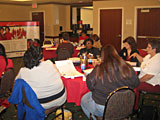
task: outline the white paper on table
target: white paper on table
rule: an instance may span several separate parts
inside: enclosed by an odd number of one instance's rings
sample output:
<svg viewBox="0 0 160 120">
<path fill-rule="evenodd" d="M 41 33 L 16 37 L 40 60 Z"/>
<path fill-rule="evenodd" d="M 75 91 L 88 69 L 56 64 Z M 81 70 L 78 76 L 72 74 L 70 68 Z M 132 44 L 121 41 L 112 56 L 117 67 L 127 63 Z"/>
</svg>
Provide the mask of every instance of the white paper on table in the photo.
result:
<svg viewBox="0 0 160 120">
<path fill-rule="evenodd" d="M 42 48 L 50 48 L 54 45 L 52 44 L 45 44 L 47 45 L 43 45 Z"/>
<path fill-rule="evenodd" d="M 141 71 L 140 67 L 134 67 L 132 68 L 136 71 Z"/>
<path fill-rule="evenodd" d="M 86 77 L 84 75 L 83 77 L 83 81 L 86 81 Z"/>
<path fill-rule="evenodd" d="M 80 46 L 75 49 L 77 50 L 81 50 L 82 48 L 86 48 L 84 46 Z"/>
<path fill-rule="evenodd" d="M 80 58 L 78 57 L 73 57 L 68 59 L 70 60 L 74 63 L 80 63 Z"/>
<path fill-rule="evenodd" d="M 92 72 L 93 68 L 85 70 L 82 71 L 87 75 Z"/>
<path fill-rule="evenodd" d="M 70 60 L 63 60 L 59 61 L 55 61 L 56 65 L 56 66 L 58 69 L 61 75 L 65 77 L 66 78 L 72 78 L 77 77 L 84 76 L 84 75 L 76 70 L 74 66 L 72 61 Z"/>
<path fill-rule="evenodd" d="M 53 47 L 49 48 L 46 48 L 46 50 L 57 50 L 57 48 L 56 47 L 52 48 Z"/>
<path fill-rule="evenodd" d="M 125 61 L 132 66 L 136 66 L 136 62 L 135 62 Z"/>
</svg>

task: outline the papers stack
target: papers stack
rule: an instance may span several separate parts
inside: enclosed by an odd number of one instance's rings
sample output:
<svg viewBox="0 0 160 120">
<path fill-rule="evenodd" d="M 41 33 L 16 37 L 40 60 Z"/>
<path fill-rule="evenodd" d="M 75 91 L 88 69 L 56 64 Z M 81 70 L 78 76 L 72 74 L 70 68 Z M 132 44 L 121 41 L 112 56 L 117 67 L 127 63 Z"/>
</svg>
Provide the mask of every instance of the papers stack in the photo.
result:
<svg viewBox="0 0 160 120">
<path fill-rule="evenodd" d="M 125 61 L 132 66 L 136 66 L 136 62 L 135 62 Z"/>
<path fill-rule="evenodd" d="M 46 50 L 57 50 L 57 48 L 56 47 L 52 47 L 50 48 L 46 48 Z"/>
<path fill-rule="evenodd" d="M 80 46 L 75 49 L 77 50 L 81 50 L 82 48 L 86 48 L 84 46 Z"/>
<path fill-rule="evenodd" d="M 74 63 L 80 63 L 80 58 L 78 57 L 73 57 L 68 59 L 70 60 Z"/>
<path fill-rule="evenodd" d="M 86 75 L 87 75 L 92 72 L 93 68 L 85 70 L 83 70 Z"/>
<path fill-rule="evenodd" d="M 134 67 L 132 68 L 136 71 L 141 71 L 140 67 Z"/>
<path fill-rule="evenodd" d="M 56 65 L 56 66 L 58 69 L 61 75 L 66 78 L 71 78 L 84 76 L 84 75 L 76 70 L 74 66 L 72 61 L 70 60 L 63 60 L 59 61 L 55 61 Z"/>
<path fill-rule="evenodd" d="M 54 45 L 52 44 L 45 44 L 47 45 L 43 45 L 42 48 L 50 48 Z"/>
</svg>

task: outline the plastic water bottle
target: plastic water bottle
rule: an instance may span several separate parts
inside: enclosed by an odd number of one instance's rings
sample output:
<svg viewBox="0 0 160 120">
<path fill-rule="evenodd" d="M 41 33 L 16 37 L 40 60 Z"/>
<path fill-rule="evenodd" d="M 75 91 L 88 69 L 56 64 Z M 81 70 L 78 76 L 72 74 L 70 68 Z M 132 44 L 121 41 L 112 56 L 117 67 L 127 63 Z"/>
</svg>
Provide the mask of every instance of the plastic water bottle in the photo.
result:
<svg viewBox="0 0 160 120">
<path fill-rule="evenodd" d="M 92 60 L 93 54 L 89 53 L 89 61 L 88 59 L 89 64 L 92 64 Z"/>
<path fill-rule="evenodd" d="M 86 53 L 83 53 L 81 57 L 81 69 L 82 71 L 86 69 L 88 63 L 88 59 L 87 58 Z"/>
</svg>

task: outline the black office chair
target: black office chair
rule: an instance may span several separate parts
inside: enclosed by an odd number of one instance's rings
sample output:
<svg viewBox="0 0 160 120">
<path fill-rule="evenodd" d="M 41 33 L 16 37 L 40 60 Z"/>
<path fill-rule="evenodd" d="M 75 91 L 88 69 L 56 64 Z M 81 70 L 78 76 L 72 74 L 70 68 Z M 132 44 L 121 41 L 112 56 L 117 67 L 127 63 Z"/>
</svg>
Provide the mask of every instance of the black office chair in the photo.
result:
<svg viewBox="0 0 160 120">
<path fill-rule="evenodd" d="M 124 120 L 130 119 L 131 114 L 132 115 L 135 102 L 135 94 L 133 90 L 129 88 L 127 87 L 129 86 L 126 86 L 118 88 L 117 89 L 112 92 L 111 92 L 107 98 L 103 115 L 103 117 L 98 117 L 94 116 L 98 119 L 96 120 L 121 120 L 126 119 Z"/>
<path fill-rule="evenodd" d="M 59 109 L 62 111 L 60 113 L 55 115 L 53 119 L 53 120 L 61 115 L 62 115 L 62 120 L 64 120 L 64 104 L 60 106 L 56 106 L 49 109 L 45 110 L 45 115 L 47 116 L 52 113 L 57 111 Z"/>
<path fill-rule="evenodd" d="M 14 80 L 14 73 L 13 69 L 9 69 L 7 70 L 3 73 L 2 74 L 1 78 L 0 79 L 0 101 L 2 104 L 4 100 L 5 101 L 8 99 L 6 98 L 10 96 L 9 95 L 13 86 Z M 7 106 L 5 106 L 0 104 L 0 120 L 3 119 L 3 113 L 5 113 L 5 112 L 9 106 L 9 102 Z"/>
<path fill-rule="evenodd" d="M 0 96 L 2 97 L 6 95 L 7 93 L 11 92 L 12 87 L 13 89 L 14 77 L 14 73 L 13 69 L 9 69 L 7 70 L 2 74 L 0 82 Z"/>
<path fill-rule="evenodd" d="M 127 87 L 129 86 L 126 86 L 118 88 L 117 89 L 110 93 L 110 94 L 107 98 L 106 105 L 105 103 L 105 108 L 103 118 L 103 120 L 112 119 L 114 120 L 127 119 L 127 118 L 130 119 L 130 115 L 132 115 L 135 102 L 135 94 L 133 90 L 129 88 Z"/>
<path fill-rule="evenodd" d="M 158 115 L 159 112 L 158 112 L 160 109 L 160 92 L 151 92 L 143 91 L 139 91 L 140 95 L 139 93 L 139 107 L 138 114 L 138 118 L 142 120 L 158 120 L 159 116 Z"/>
<path fill-rule="evenodd" d="M 60 48 L 58 51 L 57 56 L 57 60 L 65 60 L 71 57 L 72 57 L 72 55 L 68 49 L 64 48 Z"/>
</svg>

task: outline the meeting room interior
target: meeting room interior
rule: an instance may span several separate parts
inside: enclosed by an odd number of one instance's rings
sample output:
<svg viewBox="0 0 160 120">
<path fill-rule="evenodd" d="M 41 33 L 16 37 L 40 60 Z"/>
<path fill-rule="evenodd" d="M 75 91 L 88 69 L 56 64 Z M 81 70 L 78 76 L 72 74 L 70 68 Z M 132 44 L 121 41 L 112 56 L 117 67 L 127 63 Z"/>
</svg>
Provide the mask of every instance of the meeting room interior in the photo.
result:
<svg viewBox="0 0 160 120">
<path fill-rule="evenodd" d="M 15 85 L 26 84 L 27 83 L 36 96 L 38 101 L 39 108 L 36 107 L 31 114 L 26 107 L 22 108 L 25 112 L 23 118 L 32 120 L 32 114 L 34 116 L 42 112 L 39 118 L 35 117 L 38 120 L 53 120 L 61 109 L 62 115 L 58 116 L 56 120 L 62 119 L 69 120 L 99 120 L 100 116 L 104 120 L 107 118 L 107 102 L 103 103 L 103 115 L 93 112 L 89 110 L 90 114 L 88 115 L 85 108 L 82 104 L 85 96 L 88 93 L 92 93 L 93 101 L 97 103 L 98 98 L 96 98 L 101 92 L 96 92 L 98 84 L 95 82 L 93 86 L 90 86 L 89 79 L 92 79 L 91 74 L 97 70 L 95 79 L 101 79 L 106 73 L 102 71 L 103 62 L 104 63 L 104 68 L 107 72 L 109 75 L 109 71 L 114 69 L 114 65 L 109 69 L 105 68 L 105 67 L 111 65 L 104 62 L 112 61 L 114 60 L 105 58 L 109 54 L 105 54 L 106 50 L 114 49 L 111 54 L 116 51 L 114 55 L 117 54 L 117 58 L 119 62 L 115 64 L 120 67 L 119 63 L 128 66 L 131 71 L 134 70 L 136 76 L 141 75 L 142 70 L 143 60 L 139 59 L 139 56 L 146 58 L 147 55 L 158 55 L 160 46 L 157 42 L 158 47 L 152 47 L 154 46 L 150 40 L 155 40 L 160 41 L 160 0 L 0 0 L 0 45 L 2 45 L 2 54 L 0 49 L 0 119 L 5 120 L 20 120 L 20 112 L 16 112 L 20 109 L 20 103 L 16 102 L 21 102 L 27 106 L 28 101 L 32 108 L 34 108 L 34 104 L 30 103 L 30 99 L 26 102 L 24 97 L 29 97 L 27 91 L 22 91 L 25 89 L 23 85 L 21 90 L 16 93 L 19 88 Z M 149 92 L 136 89 L 141 82 L 141 79 L 137 77 L 135 81 L 138 80 L 131 88 L 135 95 L 134 106 L 132 106 L 132 112 L 123 118 L 131 118 L 134 120 L 144 120 L 145 115 L 156 116 L 160 116 L 160 78 L 158 83 L 153 85 L 154 87 L 158 84 L 159 88 L 154 91 Z M 57 91 L 46 94 L 46 92 L 52 89 L 49 83 L 51 84 L 51 80 L 42 80 L 40 76 L 44 74 L 44 76 L 51 75 L 48 67 L 52 66 L 54 70 L 52 71 L 54 76 L 49 77 L 57 79 L 56 84 L 52 87 L 58 86 L 55 91 Z M 53 103 L 58 105 L 54 106 L 54 110 L 43 103 L 46 99 L 42 97 L 47 97 L 47 100 L 55 97 L 55 92 L 57 96 L 63 93 L 59 99 L 63 96 L 62 104 L 53 102 Z M 3 81 L 8 79 L 11 80 L 4 84 L 12 84 L 5 87 L 11 86 L 6 91 L 2 91 Z M 33 74 L 29 73 L 29 69 L 35 73 L 33 78 L 39 79 L 39 83 L 34 82 L 29 80 Z M 44 63 L 45 68 L 43 69 L 44 73 L 40 69 L 36 74 L 36 68 L 44 66 L 40 63 Z M 117 84 L 117 88 L 106 91 L 107 96 L 114 90 L 122 87 Z M 154 54 L 148 51 L 150 47 L 157 50 Z M 13 75 L 4 75 L 8 73 L 8 69 L 13 70 Z M 124 84 L 123 86 L 128 86 L 126 90 L 130 89 L 130 84 Z M 59 91 L 60 87 L 60 83 L 64 88 Z M 133 50 L 132 46 L 135 43 L 136 48 Z M 33 63 L 29 63 L 29 59 L 33 59 Z M 41 88 L 39 87 L 47 87 L 46 91 Z M 105 101 L 109 101 L 110 99 L 106 97 Z M 22 94 L 22 99 L 20 100 L 20 93 Z M 131 61 L 133 56 L 136 60 Z M 123 71 L 119 73 L 127 74 Z M 12 76 L 9 78 L 4 78 L 7 76 Z M 130 43 L 129 39 L 134 40 Z M 1 67 L 2 63 L 5 64 L 5 65 Z M 18 83 L 19 79 L 23 80 Z M 126 48 L 128 44 L 130 48 Z M 116 74 L 115 70 L 112 74 Z M 3 63 L 2 61 L 2 56 L 4 60 Z M 123 50 L 124 53 L 120 54 Z M 136 51 L 136 54 L 132 53 Z M 42 94 L 39 93 L 42 90 Z M 123 61 L 128 61 L 124 63 Z M 122 78 L 127 76 L 122 76 Z"/>
</svg>

